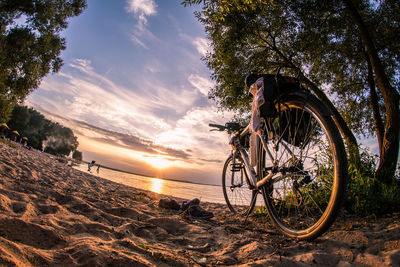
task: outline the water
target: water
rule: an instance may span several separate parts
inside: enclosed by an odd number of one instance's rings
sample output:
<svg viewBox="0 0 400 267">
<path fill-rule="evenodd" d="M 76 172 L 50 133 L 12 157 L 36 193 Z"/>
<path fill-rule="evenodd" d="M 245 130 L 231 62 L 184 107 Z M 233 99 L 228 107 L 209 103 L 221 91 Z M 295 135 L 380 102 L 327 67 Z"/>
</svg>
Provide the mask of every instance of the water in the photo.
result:
<svg viewBox="0 0 400 267">
<path fill-rule="evenodd" d="M 148 177 L 112 170 L 105 168 L 101 168 L 98 174 L 96 170 L 97 166 L 91 168 L 91 174 L 95 175 L 114 182 L 141 189 L 161 194 L 168 195 L 180 198 L 187 199 L 199 198 L 202 202 L 206 202 L 226 204 L 223 194 L 221 185 L 212 185 L 198 184 L 180 181 L 175 181 L 157 178 Z M 73 167 L 81 171 L 87 172 L 88 166 L 87 164 L 81 164 Z M 262 196 L 258 195 L 256 206 L 260 206 L 263 205 Z M 251 199 L 251 190 L 244 190 L 247 199 Z"/>
<path fill-rule="evenodd" d="M 99 174 L 96 173 L 97 165 L 91 168 L 91 174 L 125 185 L 158 193 L 186 199 L 198 198 L 203 202 L 221 203 L 225 205 L 225 202 L 221 186 L 198 184 L 168 180 L 156 178 L 153 178 L 132 174 L 116 171 L 104 168 L 100 168 Z M 81 171 L 87 172 L 88 164 L 81 164 L 73 167 Z"/>
</svg>

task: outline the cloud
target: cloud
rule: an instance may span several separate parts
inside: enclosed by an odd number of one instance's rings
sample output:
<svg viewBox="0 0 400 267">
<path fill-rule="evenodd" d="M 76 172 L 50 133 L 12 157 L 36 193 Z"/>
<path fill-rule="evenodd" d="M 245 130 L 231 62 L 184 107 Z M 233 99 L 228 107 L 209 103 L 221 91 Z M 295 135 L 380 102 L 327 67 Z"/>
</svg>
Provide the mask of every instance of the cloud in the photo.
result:
<svg viewBox="0 0 400 267">
<path fill-rule="evenodd" d="M 70 64 L 76 67 L 76 68 L 80 68 L 82 70 L 86 70 L 86 69 L 90 71 L 94 70 L 93 69 L 91 66 L 91 61 L 87 59 L 75 59 L 74 63 L 72 63 Z"/>
<path fill-rule="evenodd" d="M 145 15 L 147 16 L 152 15 L 157 13 L 156 8 L 157 6 L 153 0 L 128 0 L 127 3 L 127 8 L 126 6 L 127 11 L 136 15 Z"/>
<path fill-rule="evenodd" d="M 171 129 L 171 123 L 178 119 L 194 106 L 201 96 L 194 90 L 178 83 L 173 89 L 165 84 L 150 72 L 151 78 L 143 75 L 136 79 L 134 84 L 125 87 L 96 72 L 91 65 L 90 61 L 82 59 L 75 59 L 63 68 L 62 73 L 46 78 L 37 91 L 30 95 L 31 102 L 48 103 L 56 113 L 63 114 L 67 117 L 74 118 L 104 128 L 140 136 L 153 136 L 162 131 Z M 60 104 L 59 99 L 63 100 L 67 105 Z"/>
<path fill-rule="evenodd" d="M 200 165 L 206 163 L 219 163 L 227 157 L 229 150 L 227 135 L 222 132 L 210 132 L 209 123 L 225 124 L 228 121 L 232 119 L 234 113 L 228 112 L 223 114 L 215 107 L 196 107 L 189 111 L 180 119 L 176 123 L 174 127 L 157 135 L 154 139 L 156 144 L 173 147 L 180 150 L 189 151 L 193 156 L 193 160 L 191 163 L 194 165 Z"/>
<path fill-rule="evenodd" d="M 142 41 L 139 39 L 138 38 L 136 35 L 132 34 L 131 33 L 130 37 L 133 43 L 134 43 L 146 49 L 149 49 L 147 45 Z"/>
<path fill-rule="evenodd" d="M 60 115 L 54 113 L 38 105 L 31 103 L 32 106 L 40 112 L 53 121 L 57 121 L 63 125 L 73 129 L 74 133 L 89 138 L 98 142 L 136 151 L 156 155 L 162 155 L 170 157 L 171 159 L 184 160 L 191 157 L 190 151 L 180 150 L 154 143 L 153 141 L 129 134 L 122 133 L 101 128 L 82 121 L 66 118 Z"/>
<path fill-rule="evenodd" d="M 214 87 L 214 83 L 207 78 L 195 74 L 191 74 L 190 76 L 189 74 L 188 80 L 190 83 L 192 85 L 200 91 L 203 95 L 208 96 L 208 93 L 211 88 Z"/>
<path fill-rule="evenodd" d="M 206 56 L 207 53 L 212 50 L 211 44 L 209 40 L 207 38 L 201 37 L 194 37 L 191 35 L 186 34 L 182 32 L 181 31 L 179 27 L 177 25 L 177 28 L 179 32 L 179 36 L 181 40 L 183 40 L 189 44 L 190 44 L 191 48 L 193 48 L 194 47 L 198 53 L 199 54 L 202 56 Z M 198 57 L 198 55 L 195 56 Z"/>
<path fill-rule="evenodd" d="M 152 74 L 153 75 L 157 73 L 164 72 L 168 71 L 168 68 L 164 67 L 162 63 L 157 59 L 153 58 L 154 59 L 149 59 L 147 64 L 145 65 L 144 70 L 147 72 Z"/>
<path fill-rule="evenodd" d="M 137 19 L 137 23 L 134 30 L 130 35 L 132 42 L 148 50 L 148 46 L 145 44 L 145 40 L 158 40 L 146 27 L 148 22 L 147 17 L 157 14 L 157 9 L 156 11 L 157 6 L 153 0 L 127 0 L 126 8 L 127 12 L 133 14 L 136 19 Z"/>
<path fill-rule="evenodd" d="M 196 37 L 192 42 L 195 47 L 199 53 L 200 54 L 203 56 L 204 56 L 208 53 L 207 52 L 211 50 L 211 46 L 209 40 L 205 38 L 200 37 Z"/>
<path fill-rule="evenodd" d="M 230 150 L 225 134 L 220 132 L 210 132 L 209 123 L 224 124 L 234 116 L 229 111 L 223 114 L 215 107 L 209 105 L 202 107 L 195 107 L 194 101 L 199 97 L 196 91 L 180 88 L 169 90 L 161 85 L 159 81 L 146 79 L 139 82 L 144 91 L 132 92 L 115 84 L 93 71 L 90 65 L 80 65 L 83 61 L 79 60 L 70 65 L 79 72 L 74 75 L 67 74 L 62 76 L 64 85 L 63 98 L 69 98 L 68 94 L 73 94 L 70 106 L 58 106 L 57 113 L 80 121 L 79 125 L 74 127 L 79 134 L 97 141 L 146 153 L 166 155 L 196 167 L 205 164 L 212 165 L 217 168 Z M 209 80 L 199 75 L 190 75 L 188 79 L 192 85 L 205 94 L 211 84 Z M 168 119 L 171 115 L 175 115 L 177 119 Z M 57 84 L 54 81 L 46 84 Z M 69 77 L 66 84 L 65 77 Z"/>
</svg>

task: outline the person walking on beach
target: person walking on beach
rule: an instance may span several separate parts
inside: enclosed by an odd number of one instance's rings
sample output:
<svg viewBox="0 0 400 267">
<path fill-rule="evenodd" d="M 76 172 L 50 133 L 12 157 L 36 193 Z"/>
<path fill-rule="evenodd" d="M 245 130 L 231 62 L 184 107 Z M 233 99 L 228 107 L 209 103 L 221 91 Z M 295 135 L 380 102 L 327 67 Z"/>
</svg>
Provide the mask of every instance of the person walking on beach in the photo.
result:
<svg viewBox="0 0 400 267">
<path fill-rule="evenodd" d="M 91 172 L 91 167 L 94 166 L 95 162 L 93 159 L 92 162 L 88 164 L 88 172 Z"/>
<path fill-rule="evenodd" d="M 97 173 L 98 175 L 99 173 L 99 172 L 101 165 L 99 164 L 96 171 Z"/>
</svg>

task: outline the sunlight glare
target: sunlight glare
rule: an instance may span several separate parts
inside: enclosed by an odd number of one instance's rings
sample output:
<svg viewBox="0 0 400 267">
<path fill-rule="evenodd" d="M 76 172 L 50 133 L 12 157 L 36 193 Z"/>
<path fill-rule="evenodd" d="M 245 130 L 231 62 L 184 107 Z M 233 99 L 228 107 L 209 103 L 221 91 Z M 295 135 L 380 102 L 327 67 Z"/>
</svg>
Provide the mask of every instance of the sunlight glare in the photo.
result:
<svg viewBox="0 0 400 267">
<path fill-rule="evenodd" d="M 164 157 L 160 156 L 148 156 L 150 157 L 145 157 L 145 159 L 144 160 L 155 168 L 160 169 L 162 169 L 170 167 L 174 165 L 174 162 Z"/>
<path fill-rule="evenodd" d="M 151 187 L 151 191 L 158 193 L 161 193 L 162 191 L 162 189 L 164 181 L 162 179 L 156 178 L 152 178 L 151 181 L 152 182 Z"/>
</svg>

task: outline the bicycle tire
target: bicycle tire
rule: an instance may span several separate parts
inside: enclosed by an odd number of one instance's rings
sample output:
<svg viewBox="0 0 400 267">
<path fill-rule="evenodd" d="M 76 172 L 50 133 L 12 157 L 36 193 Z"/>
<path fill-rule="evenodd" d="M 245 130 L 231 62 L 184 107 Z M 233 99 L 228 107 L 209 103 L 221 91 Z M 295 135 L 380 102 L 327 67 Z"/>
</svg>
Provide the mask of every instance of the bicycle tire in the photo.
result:
<svg viewBox="0 0 400 267">
<path fill-rule="evenodd" d="M 344 145 L 340 134 L 328 111 L 317 98 L 309 93 L 302 92 L 281 96 L 279 107 L 277 104 L 280 116 L 274 119 L 266 119 L 266 131 L 269 131 L 270 141 L 278 148 L 273 160 L 279 161 L 278 167 L 282 172 L 276 174 L 281 180 L 273 178 L 262 188 L 263 198 L 270 218 L 279 231 L 287 236 L 301 240 L 312 240 L 323 234 L 332 224 L 336 217 L 343 201 L 347 179 L 347 159 Z M 266 174 L 266 159 L 267 155 L 261 144 L 257 168 L 260 173 Z"/>
<path fill-rule="evenodd" d="M 240 154 L 237 153 L 234 158 L 231 154 L 225 162 L 222 174 L 222 187 L 225 200 L 228 207 L 231 211 L 235 213 L 244 214 L 251 213 L 254 208 L 255 204 L 254 202 L 251 206 L 251 200 L 253 195 L 258 193 L 249 189 L 246 178 L 247 174 L 245 170 L 244 164 Z M 237 162 L 237 166 L 232 166 Z"/>
</svg>

